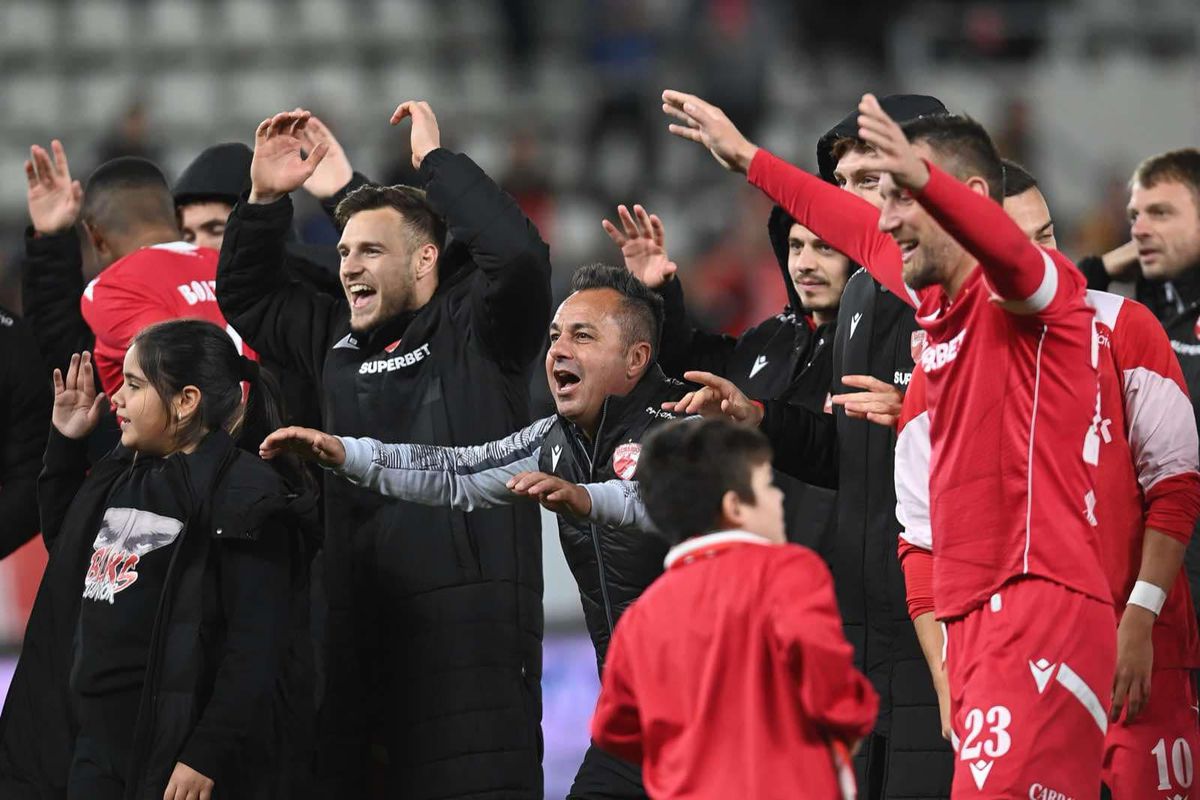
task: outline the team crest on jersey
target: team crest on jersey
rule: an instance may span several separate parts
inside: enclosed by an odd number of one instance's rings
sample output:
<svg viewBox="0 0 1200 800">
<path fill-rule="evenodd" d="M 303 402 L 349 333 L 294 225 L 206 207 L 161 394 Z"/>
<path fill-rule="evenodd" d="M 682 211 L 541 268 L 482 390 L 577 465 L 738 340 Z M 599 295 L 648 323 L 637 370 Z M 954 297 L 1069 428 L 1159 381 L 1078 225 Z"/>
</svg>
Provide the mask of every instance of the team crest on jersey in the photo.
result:
<svg viewBox="0 0 1200 800">
<path fill-rule="evenodd" d="M 914 362 L 919 363 L 926 344 L 926 332 L 923 330 L 917 330 L 912 332 L 910 340 L 910 351 Z"/>
<path fill-rule="evenodd" d="M 637 443 L 626 443 L 617 447 L 614 453 L 612 464 L 616 475 L 623 480 L 632 480 L 636 472 L 641 449 L 641 445 Z"/>
<path fill-rule="evenodd" d="M 1198 339 L 1200 339 L 1200 317 L 1198 317 L 1193 329 L 1194 336 Z"/>
<path fill-rule="evenodd" d="M 384 352 L 391 354 L 401 345 L 402 339 L 398 339 L 384 348 Z"/>
</svg>

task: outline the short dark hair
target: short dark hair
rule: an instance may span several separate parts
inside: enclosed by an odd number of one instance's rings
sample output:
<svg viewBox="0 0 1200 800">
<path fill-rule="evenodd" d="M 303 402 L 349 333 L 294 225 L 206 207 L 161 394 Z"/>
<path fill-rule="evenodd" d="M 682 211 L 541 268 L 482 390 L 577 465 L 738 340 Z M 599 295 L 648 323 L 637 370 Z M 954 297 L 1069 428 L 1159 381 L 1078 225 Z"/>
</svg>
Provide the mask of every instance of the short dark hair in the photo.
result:
<svg viewBox="0 0 1200 800">
<path fill-rule="evenodd" d="M 1200 150 L 1193 148 L 1183 148 L 1151 156 L 1140 163 L 1136 169 L 1131 181 L 1131 185 L 1136 184 L 1148 189 L 1163 181 L 1181 183 L 1188 187 L 1196 201 L 1197 208 L 1200 209 Z"/>
<path fill-rule="evenodd" d="M 1022 166 L 1010 159 L 1003 159 L 1002 163 L 1004 179 L 1004 198 L 1015 197 L 1039 186 L 1036 178 Z"/>
<path fill-rule="evenodd" d="M 82 217 L 88 224 L 107 231 L 127 234 L 147 224 L 177 225 L 174 202 L 164 175 L 154 163 L 144 158 L 126 156 L 113 159 L 102 164 L 92 172 L 85 187 Z"/>
<path fill-rule="evenodd" d="M 877 149 L 863 140 L 853 136 L 842 136 L 835 139 L 831 144 L 829 149 L 829 153 L 835 168 L 837 163 L 849 152 L 875 153 Z"/>
<path fill-rule="evenodd" d="M 339 226 L 344 228 L 348 221 L 359 212 L 383 208 L 392 208 L 401 215 L 410 235 L 416 242 L 433 244 L 440 250 L 444 248 L 447 232 L 445 220 L 435 212 L 429 202 L 425 191 L 404 185 L 386 186 L 364 185 L 351 192 L 339 202 L 335 210 L 335 218 Z"/>
<path fill-rule="evenodd" d="M 721 418 L 680 420 L 666 423 L 654 430 L 643 442 L 638 464 L 637 480 L 645 508 L 658 531 L 672 544 L 718 530 L 721 524 L 721 506 L 725 493 L 733 490 L 741 500 L 753 504 L 756 500 L 752 485 L 752 468 L 771 461 L 772 453 L 770 443 L 759 430 Z"/>
<path fill-rule="evenodd" d="M 905 122 L 901 126 L 909 141 L 914 143 L 923 142 L 929 146 L 941 162 L 941 166 L 957 178 L 964 181 L 971 177 L 982 177 L 987 183 L 989 195 L 997 202 L 1002 202 L 1004 196 L 1004 174 L 1000 156 L 991 138 L 981 124 L 965 115 L 935 114 Z"/>
<path fill-rule="evenodd" d="M 623 296 L 622 311 L 620 324 L 627 347 L 638 341 L 648 341 L 652 348 L 652 358 L 657 357 L 664 319 L 664 304 L 662 298 L 626 269 L 600 263 L 579 267 L 572 276 L 571 291 L 576 292 L 594 289 L 613 289 Z"/>
</svg>

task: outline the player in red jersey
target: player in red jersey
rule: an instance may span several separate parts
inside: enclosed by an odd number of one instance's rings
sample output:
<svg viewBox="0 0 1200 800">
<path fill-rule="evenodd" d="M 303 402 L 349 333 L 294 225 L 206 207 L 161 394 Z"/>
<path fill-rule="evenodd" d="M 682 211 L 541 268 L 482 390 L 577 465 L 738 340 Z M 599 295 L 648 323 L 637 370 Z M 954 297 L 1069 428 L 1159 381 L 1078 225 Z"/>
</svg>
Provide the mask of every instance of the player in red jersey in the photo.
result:
<svg viewBox="0 0 1200 800">
<path fill-rule="evenodd" d="M 1200 666 L 1200 642 L 1182 557 L 1200 509 L 1197 435 L 1183 376 L 1165 333 L 1148 308 L 1114 294 L 1088 291 L 1088 302 L 1096 311 L 1103 441 L 1097 475 L 1097 508 L 1105 565 L 1119 614 L 1118 661 L 1102 775 L 1115 800 L 1127 800 L 1164 792 L 1166 797 L 1192 798 L 1193 758 L 1200 740 L 1191 671 Z M 923 374 L 917 373 L 909 387 L 897 428 L 897 515 L 905 527 L 899 546 L 914 621 L 933 612 L 929 551 L 933 543 L 928 521 L 929 428 Z M 1006 163 L 1006 210 L 1032 240 L 1056 248 L 1049 209 L 1033 178 L 1018 167 Z M 941 671 L 942 634 L 936 627 L 932 642 L 921 638 L 932 671 Z"/>
<path fill-rule="evenodd" d="M 937 530 L 933 575 L 938 617 L 947 621 L 949 683 L 957 712 L 952 724 L 961 741 L 954 797 L 1025 797 L 1036 786 L 1068 796 L 1094 796 L 1099 790 L 1108 696 L 1115 665 L 1115 626 L 1094 517 L 1093 471 L 1099 451 L 1098 384 L 1091 334 L 1093 313 L 1084 302 L 1084 278 L 1066 258 L 1033 245 L 1000 207 L 1003 180 L 999 156 L 983 128 L 967 119 L 951 116 L 919 119 L 901 129 L 868 94 L 862 99 L 859 135 L 876 149 L 872 165 L 882 172 L 882 212 L 750 144 L 718 109 L 691 95 L 667 91 L 663 108 L 679 120 L 670 131 L 708 147 L 723 165 L 741 171 L 804 225 L 872 272 L 880 282 L 915 305 L 927 340 L 921 364 L 927 378 L 931 413 L 931 520 Z M 691 411 L 733 406 L 724 386 L 709 386 L 678 406 Z"/>
<path fill-rule="evenodd" d="M 176 318 L 201 318 L 227 329 L 242 355 L 255 357 L 226 322 L 214 297 L 218 252 L 181 241 L 173 200 L 164 177 L 155 165 L 144 159 L 123 156 L 99 166 L 89 179 L 84 196 L 81 219 L 101 261 L 112 264 L 87 286 L 80 301 L 83 317 L 95 335 L 94 361 L 104 390 L 110 398 L 122 385 L 122 366 L 127 345 L 140 330 L 153 323 Z"/>
</svg>

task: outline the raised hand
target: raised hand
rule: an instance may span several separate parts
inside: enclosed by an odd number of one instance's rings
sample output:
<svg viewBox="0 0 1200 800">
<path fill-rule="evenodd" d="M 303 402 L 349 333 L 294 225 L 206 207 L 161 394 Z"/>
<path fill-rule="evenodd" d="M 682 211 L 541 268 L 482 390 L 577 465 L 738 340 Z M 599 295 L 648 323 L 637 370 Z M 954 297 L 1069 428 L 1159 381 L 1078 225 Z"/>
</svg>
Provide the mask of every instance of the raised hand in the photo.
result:
<svg viewBox="0 0 1200 800">
<path fill-rule="evenodd" d="M 902 409 L 903 395 L 895 386 L 867 375 L 846 375 L 841 379 L 844 385 L 865 390 L 834 395 L 830 398 L 832 403 L 842 405 L 849 417 L 866 420 L 887 427 L 896 427 Z"/>
<path fill-rule="evenodd" d="M 30 158 L 23 163 L 27 182 L 27 204 L 33 228 L 40 234 L 49 235 L 60 233 L 72 227 L 78 217 L 82 202 L 83 190 L 78 180 L 72 180 L 64 148 L 58 138 L 51 141 L 52 158 L 40 145 L 33 145 L 30 149 Z"/>
<path fill-rule="evenodd" d="M 340 143 L 326 125 L 317 116 L 312 115 L 300 131 L 306 152 L 313 153 L 318 146 L 323 144 L 327 147 L 326 155 L 303 185 L 304 189 L 317 198 L 324 199 L 331 197 L 348 184 L 353 176 L 353 169 Z"/>
<path fill-rule="evenodd" d="M 591 512 L 592 507 L 591 498 L 586 489 L 579 485 L 550 474 L 533 471 L 518 474 L 508 481 L 507 486 L 514 494 L 530 497 L 536 500 L 544 507 L 554 513 L 567 515 L 579 518 L 586 518 Z"/>
<path fill-rule="evenodd" d="M 249 199 L 251 203 L 271 203 L 300 187 L 311 177 L 329 150 L 328 142 L 319 142 L 304 159 L 302 151 L 305 145 L 304 133 L 311 116 L 310 112 L 301 110 L 280 113 L 261 122 L 255 133 L 255 148 L 250 170 L 252 187 Z"/>
<path fill-rule="evenodd" d="M 83 439 L 94 430 L 100 420 L 105 394 L 96 392 L 90 351 L 72 355 L 65 378 L 60 369 L 53 370 L 54 401 L 52 411 L 52 422 L 57 431 L 68 439 Z"/>
<path fill-rule="evenodd" d="M 757 426 L 761 423 L 763 416 L 763 409 L 738 389 L 731 381 L 710 373 L 698 371 L 684 372 L 684 379 L 689 382 L 701 384 L 702 388 L 687 393 L 679 401 L 662 403 L 662 408 L 679 414 L 698 415 L 709 417 L 726 417 L 735 421 Z"/>
<path fill-rule="evenodd" d="M 866 168 L 891 173 L 897 184 L 911 191 L 921 191 L 929 179 L 929 169 L 908 140 L 900 126 L 884 111 L 874 95 L 868 93 L 863 96 L 859 106 L 859 137 L 874 148 L 874 152 L 866 158 Z"/>
<path fill-rule="evenodd" d="M 657 289 L 674 278 L 678 266 L 668 258 L 665 248 L 665 230 L 660 218 L 656 215 L 648 214 L 642 205 L 634 205 L 632 216 L 626 205 L 618 205 L 618 215 L 622 230 L 606 219 L 601 221 L 603 229 L 621 250 L 627 270 L 650 288 Z"/>
<path fill-rule="evenodd" d="M 684 124 L 671 123 L 668 128 L 673 135 L 703 144 L 724 168 L 745 174 L 758 148 L 746 139 L 728 118 L 722 110 L 696 96 L 672 90 L 664 90 L 662 97 L 664 111 Z"/>
<path fill-rule="evenodd" d="M 397 107 L 390 119 L 390 124 L 395 126 L 408 116 L 412 119 L 411 139 L 412 163 L 414 168 L 418 170 L 425 156 L 430 152 L 440 147 L 440 133 L 437 120 L 429 104 L 423 101 L 406 101 Z"/>
<path fill-rule="evenodd" d="M 278 430 L 268 435 L 260 445 L 259 454 L 265 460 L 270 460 L 286 452 L 290 452 L 305 460 L 314 461 L 325 467 L 338 467 L 345 463 L 346 455 L 344 446 L 338 438 L 318 430 L 295 426 L 290 426 Z"/>
</svg>

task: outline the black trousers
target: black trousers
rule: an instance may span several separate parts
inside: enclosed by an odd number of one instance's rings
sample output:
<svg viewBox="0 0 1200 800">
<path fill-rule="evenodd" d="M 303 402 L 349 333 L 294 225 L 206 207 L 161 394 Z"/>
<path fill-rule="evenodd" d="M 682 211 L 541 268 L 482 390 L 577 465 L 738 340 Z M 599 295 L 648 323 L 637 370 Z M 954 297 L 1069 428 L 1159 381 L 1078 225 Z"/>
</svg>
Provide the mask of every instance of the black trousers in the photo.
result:
<svg viewBox="0 0 1200 800">
<path fill-rule="evenodd" d="M 80 730 L 75 745 L 67 783 L 67 800 L 122 800 L 130 764 L 130 753 L 141 691 L 133 691 L 101 698 L 77 698 L 80 723 Z"/>
<path fill-rule="evenodd" d="M 640 768 L 607 753 L 594 745 L 590 745 L 566 800 L 649 800 L 642 783 Z"/>
</svg>

